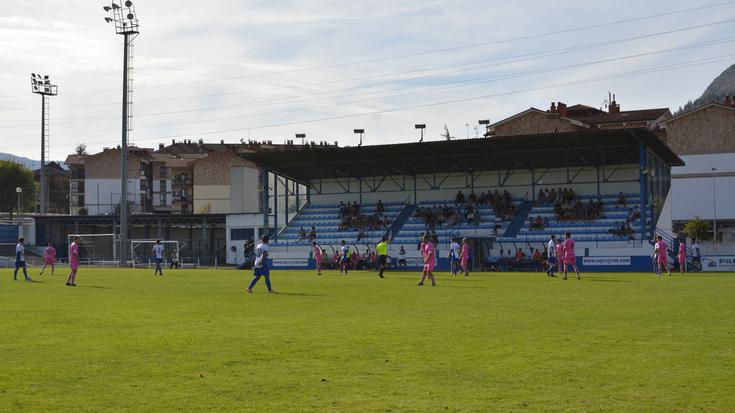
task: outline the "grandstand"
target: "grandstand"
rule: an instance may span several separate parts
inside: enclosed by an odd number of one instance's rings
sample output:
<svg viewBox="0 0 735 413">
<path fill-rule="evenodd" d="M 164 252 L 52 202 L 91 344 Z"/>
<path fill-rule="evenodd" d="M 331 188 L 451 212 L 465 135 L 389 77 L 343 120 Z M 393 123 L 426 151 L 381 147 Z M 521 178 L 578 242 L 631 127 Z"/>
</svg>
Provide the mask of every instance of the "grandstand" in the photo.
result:
<svg viewBox="0 0 735 413">
<path fill-rule="evenodd" d="M 657 219 L 670 185 L 670 167 L 684 163 L 653 133 L 643 129 L 622 130 L 595 130 L 539 135 L 518 136 L 312 150 L 308 145 L 294 152 L 243 154 L 245 158 L 261 166 L 263 170 L 300 183 L 308 188 L 308 205 L 274 234 L 271 253 L 275 266 L 302 265 L 310 254 L 309 239 L 299 236 L 302 227 L 308 232 L 315 226 L 318 241 L 323 247 L 334 246 L 343 238 L 350 244 L 374 244 L 383 235 L 391 235 L 390 257 L 403 245 L 410 263 L 419 264 L 418 242 L 421 235 L 427 232 L 438 241 L 439 268 L 447 266 L 444 258 L 451 238 L 470 238 L 478 261 L 491 259 L 503 250 L 542 248 L 551 234 L 572 233 L 577 242 L 581 267 L 598 265 L 592 257 L 628 257 L 632 263 L 647 263 Z M 360 234 L 354 229 L 339 229 L 340 202 L 359 204 L 362 214 L 374 214 L 378 200 L 384 200 L 389 226 Z M 571 209 L 599 202 L 595 215 L 574 216 L 559 215 L 558 206 L 536 197 L 538 192 L 564 187 L 576 195 L 564 205 Z M 478 200 L 477 193 L 507 193 L 507 204 L 501 214 L 496 203 Z M 457 202 L 457 191 L 473 195 L 474 202 Z M 538 219 L 542 224 L 533 228 L 528 225 Z M 264 214 L 263 227 L 268 228 L 268 215 Z M 621 192 L 625 199 L 624 206 L 619 201 Z"/>
</svg>

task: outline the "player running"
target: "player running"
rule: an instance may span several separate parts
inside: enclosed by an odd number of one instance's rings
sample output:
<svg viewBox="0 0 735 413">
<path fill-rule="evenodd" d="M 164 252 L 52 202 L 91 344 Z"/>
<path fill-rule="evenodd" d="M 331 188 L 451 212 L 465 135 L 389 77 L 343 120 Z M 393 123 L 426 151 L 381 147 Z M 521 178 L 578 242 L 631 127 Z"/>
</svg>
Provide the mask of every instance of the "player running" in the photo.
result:
<svg viewBox="0 0 735 413">
<path fill-rule="evenodd" d="M 422 252 L 424 260 L 424 265 L 421 279 L 417 286 L 423 286 L 426 278 L 430 278 L 432 282 L 432 286 L 436 286 L 435 277 L 434 279 L 433 272 L 435 264 L 435 249 L 433 244 L 430 240 L 430 235 L 424 235 L 422 246 Z"/>
<path fill-rule="evenodd" d="M 55 271 L 56 251 L 52 245 L 50 241 L 49 241 L 46 248 L 44 250 L 43 256 L 43 260 L 44 264 L 39 274 L 42 275 L 44 271 L 49 264 L 51 267 L 51 275 L 53 276 Z"/>
<path fill-rule="evenodd" d="M 71 271 L 66 282 L 66 286 L 76 286 L 75 280 L 76 280 L 77 271 L 79 266 L 79 250 L 78 245 L 79 237 L 74 235 L 72 242 L 69 247 L 69 262 Z"/>
<path fill-rule="evenodd" d="M 377 255 L 378 260 L 379 272 L 378 274 L 380 278 L 385 278 L 383 274 L 385 269 L 387 265 L 387 254 L 388 246 L 386 237 L 382 237 L 381 242 L 377 244 L 375 250 Z"/>
<path fill-rule="evenodd" d="M 312 244 L 312 251 L 314 259 L 315 259 L 316 275 L 321 275 L 322 261 L 322 248 L 315 242 L 317 241 L 313 241 Z"/>
<path fill-rule="evenodd" d="M 256 246 L 255 250 L 254 275 L 252 280 L 246 290 L 248 293 L 252 293 L 252 290 L 261 277 L 264 277 L 268 293 L 273 293 L 273 292 L 270 280 L 270 275 L 267 261 L 269 254 L 269 248 L 268 243 L 270 238 L 266 235 L 262 237 L 261 242 Z"/>
<path fill-rule="evenodd" d="M 655 243 L 654 250 L 652 257 L 656 256 L 656 276 L 660 278 L 662 267 L 665 268 L 669 276 L 672 275 L 669 267 L 668 266 L 668 250 L 667 252 L 668 245 L 662 238 L 660 235 L 656 237 L 657 242 Z"/>
<path fill-rule="evenodd" d="M 14 276 L 14 280 L 18 281 L 17 280 L 17 274 L 19 269 L 22 268 L 24 276 L 26 281 L 31 281 L 31 278 L 28 276 L 27 271 L 25 257 L 24 238 L 20 237 L 16 246 L 16 255 Z"/>
<path fill-rule="evenodd" d="M 686 245 L 684 242 L 680 242 L 679 245 L 678 256 L 678 260 L 679 264 L 680 274 L 683 274 L 686 270 Z"/>
<path fill-rule="evenodd" d="M 453 238 L 449 248 L 449 255 L 448 257 L 450 261 L 450 276 L 456 276 L 458 272 L 460 254 L 461 246 Z"/>
<path fill-rule="evenodd" d="M 470 252 L 468 240 L 465 238 L 463 238 L 460 256 L 460 267 L 464 273 L 464 277 L 469 275 L 469 260 Z"/>
<path fill-rule="evenodd" d="M 550 240 L 547 245 L 547 268 L 546 272 L 548 277 L 555 277 L 554 272 L 554 266 L 556 265 L 557 257 L 557 247 L 556 249 L 557 244 L 555 235 L 552 234 Z"/>
<path fill-rule="evenodd" d="M 344 270 L 345 276 L 348 272 L 349 262 L 349 247 L 343 239 L 341 242 L 340 250 L 339 263 L 340 275 L 342 275 Z"/>
<path fill-rule="evenodd" d="M 566 280 L 567 279 L 568 267 L 572 266 L 577 276 L 577 279 L 580 280 L 581 278 L 580 274 L 576 265 L 576 260 L 574 248 L 574 241 L 571 237 L 571 233 L 567 231 L 565 235 L 564 248 L 564 275 L 563 279 Z"/>
<path fill-rule="evenodd" d="M 156 244 L 154 245 L 152 250 L 155 258 L 156 265 L 154 273 L 154 276 L 159 274 L 163 276 L 161 265 L 164 255 L 164 248 L 162 244 L 161 245 L 161 240 L 156 240 Z"/>
</svg>

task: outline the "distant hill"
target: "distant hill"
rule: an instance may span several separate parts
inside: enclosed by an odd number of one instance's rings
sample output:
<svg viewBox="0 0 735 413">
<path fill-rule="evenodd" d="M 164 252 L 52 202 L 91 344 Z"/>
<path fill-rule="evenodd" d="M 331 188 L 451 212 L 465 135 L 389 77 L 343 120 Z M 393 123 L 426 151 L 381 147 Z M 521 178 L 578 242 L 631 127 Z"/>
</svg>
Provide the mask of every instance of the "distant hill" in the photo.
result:
<svg viewBox="0 0 735 413">
<path fill-rule="evenodd" d="M 684 106 L 680 107 L 677 113 L 688 111 L 712 102 L 722 102 L 725 96 L 735 96 L 735 64 L 728 68 L 713 80 L 700 97 L 693 101 L 688 101 Z"/>
<path fill-rule="evenodd" d="M 20 164 L 32 170 L 39 169 L 41 162 L 36 160 L 34 160 L 24 157 L 17 156 L 10 154 L 4 153 L 0 153 L 0 160 L 10 160 Z"/>
<path fill-rule="evenodd" d="M 32 170 L 40 169 L 41 162 L 39 160 L 35 160 L 6 153 L 0 153 L 0 160 L 10 160 L 20 164 Z M 68 167 L 61 161 L 56 161 L 61 167 L 68 170 Z"/>
</svg>

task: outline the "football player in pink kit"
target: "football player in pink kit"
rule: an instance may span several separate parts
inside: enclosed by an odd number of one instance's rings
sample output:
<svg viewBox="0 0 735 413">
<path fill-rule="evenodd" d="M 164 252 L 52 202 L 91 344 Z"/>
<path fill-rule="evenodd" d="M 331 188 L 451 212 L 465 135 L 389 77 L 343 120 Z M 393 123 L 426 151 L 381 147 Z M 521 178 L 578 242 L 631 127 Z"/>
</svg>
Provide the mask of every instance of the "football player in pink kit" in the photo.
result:
<svg viewBox="0 0 735 413">
<path fill-rule="evenodd" d="M 419 283 L 417 285 L 422 287 L 426 277 L 430 278 L 432 282 L 432 286 L 436 286 L 435 279 L 433 275 L 433 271 L 435 264 L 435 249 L 433 244 L 430 240 L 430 236 L 425 235 L 423 240 L 422 247 L 422 252 L 424 260 L 424 264 L 422 276 Z"/>
<path fill-rule="evenodd" d="M 576 260 L 574 248 L 574 241 L 571 237 L 571 233 L 566 231 L 564 245 L 563 247 L 564 251 L 564 275 L 563 279 L 566 280 L 567 279 L 568 267 L 572 266 L 574 270 L 577 275 L 577 280 L 581 279 L 580 274 L 576 265 Z"/>
<path fill-rule="evenodd" d="M 559 273 L 563 273 L 564 263 L 564 248 L 561 239 L 558 239 L 555 247 L 558 267 L 558 271 Z"/>
<path fill-rule="evenodd" d="M 316 271 L 317 271 L 316 275 L 321 275 L 322 259 L 322 250 L 320 246 L 314 241 L 313 243 L 312 241 L 312 250 L 315 261 L 316 267 Z"/>
<path fill-rule="evenodd" d="M 680 272 L 680 275 L 684 273 L 686 269 L 686 245 L 684 242 L 680 242 L 679 246 L 678 255 L 678 260 Z"/>
<path fill-rule="evenodd" d="M 79 264 L 79 250 L 78 245 L 79 237 L 75 236 L 72 243 L 69 247 L 69 262 L 71 270 L 66 283 L 67 286 L 76 286 L 75 280 Z"/>
<path fill-rule="evenodd" d="M 41 271 L 39 275 L 42 275 L 47 266 L 50 265 L 51 267 L 51 275 L 53 276 L 55 271 L 56 251 L 54 247 L 52 246 L 50 240 L 45 248 L 43 256 L 43 260 L 44 264 Z"/>
<path fill-rule="evenodd" d="M 669 276 L 671 276 L 671 272 L 668 266 L 668 249 L 667 251 L 668 246 L 661 236 L 656 237 L 657 242 L 655 243 L 654 250 L 652 258 L 655 254 L 657 262 L 656 271 L 656 277 L 660 276 L 662 267 L 665 268 Z"/>
<path fill-rule="evenodd" d="M 464 273 L 465 277 L 469 275 L 468 269 L 469 253 L 469 246 L 468 241 L 465 237 L 462 241 L 462 246 L 460 256 L 460 267 Z"/>
</svg>

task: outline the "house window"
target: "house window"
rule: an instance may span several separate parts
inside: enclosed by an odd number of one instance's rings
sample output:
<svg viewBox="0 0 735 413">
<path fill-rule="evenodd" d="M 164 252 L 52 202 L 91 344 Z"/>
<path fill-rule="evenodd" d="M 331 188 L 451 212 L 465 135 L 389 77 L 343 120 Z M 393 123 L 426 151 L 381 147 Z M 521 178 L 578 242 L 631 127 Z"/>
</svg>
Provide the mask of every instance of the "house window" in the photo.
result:
<svg viewBox="0 0 735 413">
<path fill-rule="evenodd" d="M 164 179 L 160 180 L 160 186 L 159 190 L 160 192 L 165 194 L 167 192 L 167 188 L 166 181 L 167 180 Z"/>
<path fill-rule="evenodd" d="M 165 166 L 160 166 L 159 173 L 160 178 L 166 178 L 167 174 L 167 171 Z"/>
<path fill-rule="evenodd" d="M 167 206 L 167 200 L 166 193 L 162 193 L 160 196 L 160 206 L 164 207 Z"/>
<path fill-rule="evenodd" d="M 234 228 L 230 230 L 232 235 L 230 237 L 231 241 L 251 240 L 254 236 L 254 230 L 251 228 Z"/>
</svg>

